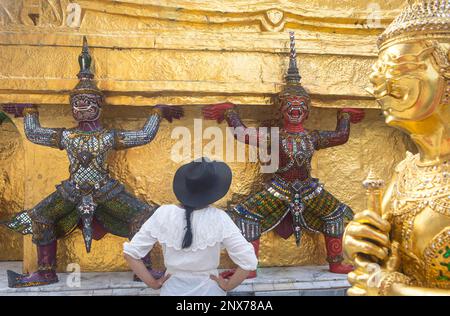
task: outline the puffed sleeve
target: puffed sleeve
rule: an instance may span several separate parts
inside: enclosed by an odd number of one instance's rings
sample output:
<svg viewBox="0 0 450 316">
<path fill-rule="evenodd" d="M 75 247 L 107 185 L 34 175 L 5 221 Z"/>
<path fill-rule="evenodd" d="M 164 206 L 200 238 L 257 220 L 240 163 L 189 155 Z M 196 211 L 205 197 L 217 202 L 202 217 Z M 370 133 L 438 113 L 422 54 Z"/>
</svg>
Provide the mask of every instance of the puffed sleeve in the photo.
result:
<svg viewBox="0 0 450 316">
<path fill-rule="evenodd" d="M 239 229 L 227 214 L 223 214 L 223 223 L 226 227 L 225 228 L 226 234 L 222 244 L 227 251 L 232 261 L 236 264 L 241 268 L 248 271 L 253 271 L 257 269 L 258 260 L 256 256 L 254 248 L 251 243 L 246 240 L 242 234 Z"/>
<path fill-rule="evenodd" d="M 123 252 L 128 255 L 135 259 L 141 259 L 147 255 L 153 247 L 157 240 L 152 234 L 151 227 L 155 224 L 153 223 L 156 219 L 157 212 L 155 212 L 142 226 L 141 228 L 135 235 L 130 242 L 125 242 L 123 246 Z"/>
</svg>

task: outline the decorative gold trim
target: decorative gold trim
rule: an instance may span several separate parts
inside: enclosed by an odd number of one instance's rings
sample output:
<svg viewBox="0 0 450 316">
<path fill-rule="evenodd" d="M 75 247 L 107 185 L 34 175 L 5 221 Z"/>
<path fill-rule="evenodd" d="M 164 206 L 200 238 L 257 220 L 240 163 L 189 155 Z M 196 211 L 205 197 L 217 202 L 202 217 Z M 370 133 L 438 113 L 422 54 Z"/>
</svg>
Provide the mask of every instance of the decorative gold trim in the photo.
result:
<svg viewBox="0 0 450 316">
<path fill-rule="evenodd" d="M 341 119 L 350 119 L 351 115 L 349 114 L 351 113 L 345 112 L 340 111 L 338 115 L 338 118 Z"/>
<path fill-rule="evenodd" d="M 37 106 L 32 106 L 34 107 L 28 107 L 24 108 L 23 113 L 24 116 L 29 115 L 35 114 L 39 114 L 39 112 Z"/>
<path fill-rule="evenodd" d="M 379 295 L 382 296 L 389 296 L 389 294 L 393 285 L 394 284 L 398 283 L 407 285 L 411 285 L 411 279 L 405 275 L 398 272 L 393 272 L 386 274 L 386 275 L 382 280 L 380 284 L 379 291 Z"/>
<path fill-rule="evenodd" d="M 337 6 L 332 9 L 323 9 L 315 5 L 309 5 L 306 1 L 299 5 L 295 0 L 279 1 L 272 3 L 256 0 L 251 0 L 244 3 L 240 2 L 226 1 L 226 3 L 210 1 L 153 1 L 125 0 L 102 0 L 96 1 L 84 0 L 77 1 L 85 11 L 100 12 L 115 15 L 119 14 L 128 16 L 172 21 L 180 23 L 219 24 L 223 25 L 230 24 L 238 24 L 259 25 L 260 31 L 278 32 L 283 31 L 286 24 L 293 24 L 300 28 L 304 25 L 333 29 L 350 29 L 356 32 L 368 32 L 368 29 L 383 29 L 399 12 L 395 10 L 380 10 L 379 15 L 380 23 L 369 28 L 360 22 L 367 21 L 367 10 L 365 5 L 358 8 L 352 8 L 351 14 L 346 6 L 341 7 Z"/>
<path fill-rule="evenodd" d="M 233 114 L 239 115 L 239 114 L 235 107 L 231 108 L 229 108 L 224 111 L 224 117 L 225 119 L 229 119 L 231 117 L 228 115 Z"/>
<path fill-rule="evenodd" d="M 440 276 L 439 273 L 443 268 L 448 274 L 447 268 L 444 263 L 439 261 L 444 259 L 444 256 L 447 250 L 450 246 L 450 227 L 447 227 L 437 234 L 424 251 L 424 258 L 426 275 L 426 279 L 427 285 L 439 288 L 450 289 L 450 280 L 443 279 L 439 279 Z M 450 258 L 446 258 L 447 260 L 447 264 L 450 264 Z"/>
<path fill-rule="evenodd" d="M 161 120 L 163 116 L 162 110 L 159 108 L 155 108 L 157 107 L 153 108 L 152 107 L 151 114 L 152 115 L 158 115 Z"/>
</svg>

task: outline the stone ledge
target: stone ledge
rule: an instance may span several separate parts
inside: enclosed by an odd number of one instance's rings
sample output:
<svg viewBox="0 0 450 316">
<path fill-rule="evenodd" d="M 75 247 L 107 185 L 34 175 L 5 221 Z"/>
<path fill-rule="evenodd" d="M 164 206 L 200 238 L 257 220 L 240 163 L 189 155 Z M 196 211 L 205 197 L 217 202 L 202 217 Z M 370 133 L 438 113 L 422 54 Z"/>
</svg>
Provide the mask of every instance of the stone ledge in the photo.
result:
<svg viewBox="0 0 450 316">
<path fill-rule="evenodd" d="M 346 275 L 333 274 L 327 271 L 327 266 L 307 266 L 303 267 L 273 268 L 262 268 L 258 270 L 259 275 L 255 279 L 247 280 L 237 288 L 229 293 L 230 296 L 343 296 L 349 286 Z M 6 270 L 21 271 L 22 262 L 0 262 L 0 296 L 133 296 L 137 295 L 148 296 L 157 296 L 159 291 L 147 288 L 143 283 L 132 281 L 132 272 L 90 273 L 83 273 L 81 277 L 81 286 L 76 288 L 67 286 L 69 273 L 59 273 L 60 283 L 47 286 L 16 289 L 8 288 L 7 283 Z"/>
</svg>

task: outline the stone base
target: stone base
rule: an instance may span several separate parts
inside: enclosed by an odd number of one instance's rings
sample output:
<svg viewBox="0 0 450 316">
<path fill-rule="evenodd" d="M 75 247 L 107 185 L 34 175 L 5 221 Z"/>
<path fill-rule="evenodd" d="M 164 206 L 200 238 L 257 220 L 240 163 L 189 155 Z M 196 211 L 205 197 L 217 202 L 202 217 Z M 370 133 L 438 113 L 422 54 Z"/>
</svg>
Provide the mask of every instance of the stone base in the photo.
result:
<svg viewBox="0 0 450 316">
<path fill-rule="evenodd" d="M 304 266 L 302 267 L 274 268 L 262 268 L 258 270 L 258 278 L 247 280 L 237 288 L 228 294 L 231 296 L 343 296 L 349 286 L 346 275 L 333 274 L 328 271 L 326 266 Z M 7 283 L 6 270 L 21 271 L 22 262 L 0 262 L 0 296 L 13 296 L 17 295 L 24 296 L 95 296 L 134 295 L 157 296 L 160 291 L 147 288 L 143 283 L 132 281 L 132 272 L 90 273 L 82 273 L 78 288 L 73 286 L 75 279 L 70 273 L 59 273 L 60 283 L 45 286 L 16 289 L 8 288 Z"/>
</svg>

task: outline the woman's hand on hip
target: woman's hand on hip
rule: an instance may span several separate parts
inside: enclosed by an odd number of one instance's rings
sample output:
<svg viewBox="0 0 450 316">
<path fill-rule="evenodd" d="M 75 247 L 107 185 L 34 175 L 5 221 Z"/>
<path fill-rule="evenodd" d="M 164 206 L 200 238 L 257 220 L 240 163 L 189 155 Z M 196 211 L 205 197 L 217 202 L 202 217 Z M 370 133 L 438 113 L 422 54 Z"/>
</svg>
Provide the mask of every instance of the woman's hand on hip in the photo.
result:
<svg viewBox="0 0 450 316">
<path fill-rule="evenodd" d="M 220 276 L 212 275 L 210 275 L 210 278 L 215 281 L 216 281 L 219 286 L 222 290 L 226 291 L 226 292 L 230 290 L 229 287 L 229 280 L 225 279 Z"/>
<path fill-rule="evenodd" d="M 172 275 L 169 274 L 165 275 L 159 279 L 154 279 L 153 281 L 146 283 L 149 287 L 156 290 L 161 288 L 163 285 L 171 276 Z"/>
</svg>

